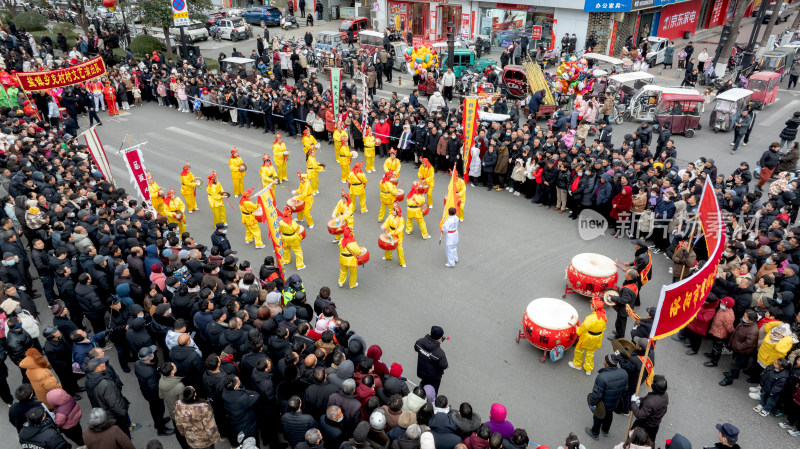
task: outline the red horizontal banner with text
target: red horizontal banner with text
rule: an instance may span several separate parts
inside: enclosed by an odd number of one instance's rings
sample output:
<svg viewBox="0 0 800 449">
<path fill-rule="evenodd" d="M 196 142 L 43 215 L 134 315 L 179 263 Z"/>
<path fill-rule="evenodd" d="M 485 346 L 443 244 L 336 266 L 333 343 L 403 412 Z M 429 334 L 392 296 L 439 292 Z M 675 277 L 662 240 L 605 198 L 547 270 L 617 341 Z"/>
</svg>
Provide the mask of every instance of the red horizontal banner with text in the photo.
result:
<svg viewBox="0 0 800 449">
<path fill-rule="evenodd" d="M 99 56 L 85 62 L 66 68 L 48 71 L 15 73 L 19 80 L 21 88 L 25 91 L 37 91 L 55 89 L 91 80 L 105 74 L 106 68 L 103 60 Z"/>
</svg>

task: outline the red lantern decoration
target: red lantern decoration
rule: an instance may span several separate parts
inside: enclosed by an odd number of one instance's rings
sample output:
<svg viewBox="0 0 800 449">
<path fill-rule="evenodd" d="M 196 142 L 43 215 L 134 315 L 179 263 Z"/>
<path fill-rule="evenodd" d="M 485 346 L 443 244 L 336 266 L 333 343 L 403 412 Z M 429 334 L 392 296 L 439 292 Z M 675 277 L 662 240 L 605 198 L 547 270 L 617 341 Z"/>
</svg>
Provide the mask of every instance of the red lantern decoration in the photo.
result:
<svg viewBox="0 0 800 449">
<path fill-rule="evenodd" d="M 117 0 L 103 0 L 102 5 L 103 3 L 103 6 L 110 9 L 114 8 L 117 4 Z"/>
</svg>

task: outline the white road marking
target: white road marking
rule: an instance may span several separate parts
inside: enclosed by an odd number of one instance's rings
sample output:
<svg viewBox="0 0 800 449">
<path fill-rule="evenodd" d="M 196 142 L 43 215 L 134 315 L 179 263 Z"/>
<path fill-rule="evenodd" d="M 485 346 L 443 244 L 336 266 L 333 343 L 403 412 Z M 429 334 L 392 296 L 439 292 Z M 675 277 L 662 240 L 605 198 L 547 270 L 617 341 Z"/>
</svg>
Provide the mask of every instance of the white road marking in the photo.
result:
<svg viewBox="0 0 800 449">
<path fill-rule="evenodd" d="M 777 122 L 788 118 L 788 113 L 799 104 L 800 104 L 800 100 L 792 100 L 781 108 L 773 113 L 771 113 L 769 117 L 764 120 L 760 120 L 760 126 L 764 127 L 768 127 L 772 126 Z"/>
</svg>

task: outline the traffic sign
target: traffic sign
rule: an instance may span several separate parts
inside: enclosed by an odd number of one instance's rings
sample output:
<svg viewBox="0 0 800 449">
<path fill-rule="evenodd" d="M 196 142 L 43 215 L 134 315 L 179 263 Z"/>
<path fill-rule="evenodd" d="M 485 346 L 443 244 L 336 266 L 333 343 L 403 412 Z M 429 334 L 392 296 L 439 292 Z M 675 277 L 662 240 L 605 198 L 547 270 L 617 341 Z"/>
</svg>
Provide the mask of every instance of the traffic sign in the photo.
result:
<svg viewBox="0 0 800 449">
<path fill-rule="evenodd" d="M 186 26 L 190 25 L 189 15 L 188 10 L 188 6 L 186 0 L 171 0 L 171 5 L 173 12 L 173 16 L 174 26 Z"/>
</svg>

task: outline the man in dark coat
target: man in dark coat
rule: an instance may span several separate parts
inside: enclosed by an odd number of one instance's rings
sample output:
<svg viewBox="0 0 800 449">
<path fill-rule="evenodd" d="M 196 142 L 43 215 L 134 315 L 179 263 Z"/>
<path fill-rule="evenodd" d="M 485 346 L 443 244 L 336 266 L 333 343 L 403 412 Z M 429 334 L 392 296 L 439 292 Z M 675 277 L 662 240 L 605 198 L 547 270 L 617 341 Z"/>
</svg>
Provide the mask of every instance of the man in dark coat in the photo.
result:
<svg viewBox="0 0 800 449">
<path fill-rule="evenodd" d="M 640 399 L 636 396 L 633 396 L 631 402 L 631 412 L 634 414 L 635 420 L 632 427 L 641 427 L 646 431 L 652 441 L 656 441 L 656 437 L 660 426 L 661 421 L 667 412 L 669 401 L 667 390 L 667 382 L 665 377 L 661 375 L 656 375 L 653 380 L 652 388 L 652 392 Z"/>
<path fill-rule="evenodd" d="M 270 448 L 282 448 L 278 438 L 279 427 L 278 422 L 280 418 L 278 404 L 275 394 L 275 386 L 273 380 L 272 365 L 270 359 L 266 358 L 257 363 L 251 374 L 251 382 L 255 389 L 260 394 L 259 407 L 259 426 L 263 443 L 269 444 Z"/>
<path fill-rule="evenodd" d="M 27 421 L 19 432 L 19 441 L 22 448 L 39 449 L 70 449 L 72 446 L 60 433 L 52 419 L 46 416 L 45 410 L 40 407 L 27 410 L 26 417 Z"/>
<path fill-rule="evenodd" d="M 211 240 L 212 246 L 216 246 L 220 249 L 220 254 L 224 254 L 226 251 L 231 250 L 231 246 L 226 234 L 227 233 L 228 225 L 222 222 L 216 224 L 216 229 L 211 236 Z"/>
<path fill-rule="evenodd" d="M 441 348 L 441 342 L 444 341 L 444 332 L 442 328 L 438 326 L 432 326 L 430 334 L 416 341 L 414 348 L 418 354 L 417 369 L 417 375 L 421 380 L 420 386 L 431 385 L 438 392 L 441 381 L 444 371 L 448 368 L 448 364 L 445 352 Z"/>
<path fill-rule="evenodd" d="M 57 328 L 48 326 L 43 330 L 43 334 L 46 339 L 44 349 L 44 353 L 62 384 L 62 388 L 69 394 L 74 396 L 79 400 L 77 380 L 76 376 L 72 371 L 72 346 Z"/>
<path fill-rule="evenodd" d="M 250 390 L 244 389 L 238 377 L 234 375 L 228 375 L 225 379 L 225 388 L 223 389 L 221 397 L 228 415 L 233 434 L 234 435 L 244 434 L 245 437 L 252 437 L 256 439 L 256 445 L 258 445 L 258 422 L 255 405 L 258 403 L 260 397 L 258 393 Z"/>
<path fill-rule="evenodd" d="M 348 432 L 353 430 L 358 423 L 361 417 L 361 404 L 355 396 L 356 384 L 353 379 L 347 379 L 342 383 L 341 390 L 332 394 L 329 399 L 328 406 L 336 405 L 341 409 L 344 415 L 344 424 Z"/>
<path fill-rule="evenodd" d="M 114 420 L 117 426 L 129 437 L 131 430 L 138 430 L 142 424 L 132 423 L 128 414 L 129 401 L 123 395 L 119 386 L 107 373 L 107 364 L 109 359 L 106 357 L 98 357 L 90 360 L 86 365 L 87 370 L 86 375 L 86 387 L 90 402 L 93 407 L 103 408 Z"/>
<path fill-rule="evenodd" d="M 758 320 L 758 314 L 753 310 L 747 310 L 741 320 L 741 322 L 735 329 L 729 340 L 729 345 L 733 353 L 733 357 L 730 368 L 726 374 L 724 379 L 718 384 L 721 386 L 727 386 L 732 384 L 734 380 L 738 378 L 741 369 L 745 367 L 753 352 L 758 346 L 759 328 L 757 324 Z"/>
<path fill-rule="evenodd" d="M 174 429 L 166 428 L 165 422 L 169 422 L 169 418 L 164 418 L 165 408 L 164 401 L 158 397 L 158 384 L 160 375 L 155 360 L 156 345 L 152 345 L 147 347 L 143 347 L 137 352 L 139 360 L 134 365 L 134 370 L 142 393 L 142 397 L 148 402 L 150 413 L 159 436 L 165 436 L 174 434 Z"/>
<path fill-rule="evenodd" d="M 602 401 L 606 411 L 605 417 L 601 419 L 593 415 L 593 423 L 592 427 L 586 427 L 585 432 L 593 439 L 598 440 L 601 429 L 604 435 L 607 435 L 613 420 L 613 413 L 622 400 L 627 391 L 628 379 L 628 375 L 624 369 L 618 367 L 618 358 L 615 354 L 610 354 L 605 357 L 604 364 L 604 368 L 600 369 L 596 378 L 589 402 L 589 407 L 593 412 L 596 408 L 598 403 Z"/>
<path fill-rule="evenodd" d="M 308 430 L 317 427 L 316 420 L 310 415 L 304 413 L 301 409 L 302 400 L 297 396 L 292 396 L 288 401 L 287 406 L 288 410 L 281 418 L 285 438 L 289 443 L 292 448 L 301 442 L 305 440 L 305 435 Z"/>
<path fill-rule="evenodd" d="M 339 387 L 328 381 L 327 374 L 324 367 L 316 367 L 313 376 L 314 382 L 306 390 L 304 394 L 303 402 L 305 406 L 305 411 L 313 417 L 321 417 L 325 414 L 330 396 L 335 392 L 339 391 Z"/>
<path fill-rule="evenodd" d="M 205 388 L 202 380 L 203 364 L 199 350 L 191 345 L 191 338 L 189 334 L 183 333 L 178 338 L 178 345 L 172 347 L 169 352 L 169 359 L 176 365 L 177 371 L 176 375 L 184 378 L 183 383 L 188 386 L 192 386 L 199 392 L 204 392 Z"/>
</svg>

